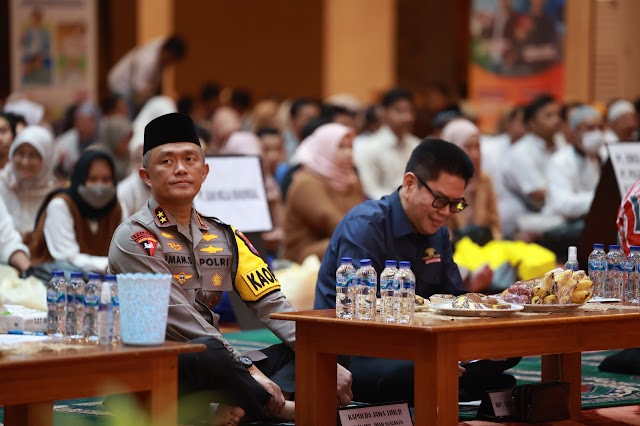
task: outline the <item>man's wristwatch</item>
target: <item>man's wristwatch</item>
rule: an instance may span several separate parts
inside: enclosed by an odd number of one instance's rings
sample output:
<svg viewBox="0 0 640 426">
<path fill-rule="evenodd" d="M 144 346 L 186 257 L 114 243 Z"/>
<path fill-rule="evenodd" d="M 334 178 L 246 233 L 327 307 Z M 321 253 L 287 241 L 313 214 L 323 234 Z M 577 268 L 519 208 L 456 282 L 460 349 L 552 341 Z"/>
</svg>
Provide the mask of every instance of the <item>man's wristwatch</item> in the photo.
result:
<svg viewBox="0 0 640 426">
<path fill-rule="evenodd" d="M 253 361 L 247 356 L 241 355 L 243 356 L 238 357 L 238 361 L 247 369 L 248 369 L 253 366 Z"/>
</svg>

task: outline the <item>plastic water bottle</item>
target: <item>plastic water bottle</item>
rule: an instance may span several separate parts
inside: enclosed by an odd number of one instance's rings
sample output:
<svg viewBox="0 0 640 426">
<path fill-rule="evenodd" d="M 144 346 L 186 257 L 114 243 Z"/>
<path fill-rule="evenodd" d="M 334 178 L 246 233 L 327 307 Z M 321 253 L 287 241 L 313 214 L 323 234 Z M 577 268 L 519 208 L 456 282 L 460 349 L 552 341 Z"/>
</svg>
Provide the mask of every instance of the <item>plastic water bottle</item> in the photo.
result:
<svg viewBox="0 0 640 426">
<path fill-rule="evenodd" d="M 594 297 L 604 297 L 606 284 L 607 263 L 604 248 L 604 244 L 597 243 L 593 245 L 593 249 L 588 258 L 588 274 L 594 285 Z"/>
<path fill-rule="evenodd" d="M 100 293 L 98 315 L 98 330 L 99 344 L 104 345 L 112 344 L 113 334 L 113 311 L 111 301 L 111 283 L 105 279 L 101 284 Z"/>
<path fill-rule="evenodd" d="M 66 334 L 66 313 L 67 303 L 66 282 L 63 271 L 53 271 L 51 279 L 48 283 L 46 294 L 48 311 L 47 320 L 47 334 L 54 337 L 64 337 Z"/>
<path fill-rule="evenodd" d="M 117 280 L 115 275 L 105 275 L 104 280 L 110 284 L 111 297 L 112 315 L 112 338 L 114 343 L 117 343 L 120 339 L 120 315 L 119 302 Z"/>
<path fill-rule="evenodd" d="M 66 319 L 67 335 L 74 340 L 80 340 L 84 338 L 84 295 L 85 285 L 82 272 L 71 272 L 70 279 L 67 288 L 67 315 Z"/>
<path fill-rule="evenodd" d="M 624 268 L 625 258 L 623 253 L 621 250 L 619 245 L 609 245 L 609 250 L 607 254 L 607 281 L 605 297 L 611 298 L 622 299 L 623 295 L 624 281 Z"/>
<path fill-rule="evenodd" d="M 376 311 L 377 274 L 371 263 L 371 259 L 362 259 L 360 263 L 361 267 L 356 272 L 357 283 L 356 292 L 356 318 L 360 320 L 372 321 L 375 320 Z"/>
<path fill-rule="evenodd" d="M 570 246 L 568 249 L 568 259 L 566 263 L 565 264 L 565 270 L 579 271 L 579 264 L 577 258 L 577 247 L 575 246 Z"/>
<path fill-rule="evenodd" d="M 90 273 L 88 277 L 88 281 L 85 288 L 85 306 L 84 329 L 84 334 L 87 341 L 97 343 L 99 339 L 98 334 L 98 312 L 100 299 L 101 285 L 101 275 L 96 273 Z"/>
<path fill-rule="evenodd" d="M 640 273 L 639 269 L 640 265 L 640 246 L 630 246 L 630 253 L 626 260 L 625 265 L 626 280 L 625 285 L 624 300 L 631 303 L 638 303 L 640 295 Z"/>
<path fill-rule="evenodd" d="M 352 263 L 352 258 L 345 257 L 341 259 L 341 264 L 336 273 L 336 317 L 344 319 L 353 319 L 354 317 L 355 281 L 356 271 Z"/>
<path fill-rule="evenodd" d="M 413 324 L 415 308 L 415 276 L 410 268 L 411 263 L 407 261 L 401 261 L 399 264 L 399 269 L 396 275 L 396 279 L 398 287 L 397 296 L 398 301 L 397 322 L 401 324 Z"/>
<path fill-rule="evenodd" d="M 385 268 L 380 275 L 380 289 L 381 301 L 380 316 L 382 321 L 388 323 L 396 323 L 396 312 L 397 299 L 396 295 L 397 287 L 396 274 L 398 270 L 397 267 L 397 262 L 394 260 L 386 260 L 385 264 Z"/>
</svg>

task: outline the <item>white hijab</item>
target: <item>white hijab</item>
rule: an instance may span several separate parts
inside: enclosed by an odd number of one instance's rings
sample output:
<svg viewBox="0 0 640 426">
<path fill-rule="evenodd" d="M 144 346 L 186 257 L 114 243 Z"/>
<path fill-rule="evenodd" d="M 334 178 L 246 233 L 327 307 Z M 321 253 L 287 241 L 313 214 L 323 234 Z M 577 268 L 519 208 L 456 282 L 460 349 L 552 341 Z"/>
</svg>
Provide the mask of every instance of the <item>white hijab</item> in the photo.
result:
<svg viewBox="0 0 640 426">
<path fill-rule="evenodd" d="M 35 125 L 31 125 L 22 130 L 16 137 L 11 146 L 9 153 L 9 160 L 7 164 L 0 172 L 0 177 L 11 191 L 18 193 L 20 197 L 27 195 L 32 196 L 45 196 L 56 187 L 56 183 L 54 175 L 54 169 L 55 165 L 53 136 L 46 128 Z M 19 178 L 13 166 L 13 157 L 17 149 L 24 144 L 28 144 L 34 147 L 38 152 L 42 159 L 42 163 L 40 171 L 34 178 L 23 180 Z"/>
</svg>

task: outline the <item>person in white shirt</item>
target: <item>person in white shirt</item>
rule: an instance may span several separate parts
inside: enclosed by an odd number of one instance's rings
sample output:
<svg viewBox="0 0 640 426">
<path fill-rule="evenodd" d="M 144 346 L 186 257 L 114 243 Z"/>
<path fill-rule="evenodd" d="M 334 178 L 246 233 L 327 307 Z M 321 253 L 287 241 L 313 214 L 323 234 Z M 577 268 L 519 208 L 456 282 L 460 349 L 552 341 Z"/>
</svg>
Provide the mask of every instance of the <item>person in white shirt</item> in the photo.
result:
<svg viewBox="0 0 640 426">
<path fill-rule="evenodd" d="M 480 135 L 480 146 L 482 170 L 491 177 L 496 195 L 496 199 L 499 204 L 504 197 L 506 191 L 502 179 L 502 166 L 504 162 L 504 158 L 510 147 L 526 133 L 523 121 L 523 107 L 515 107 L 505 116 L 504 132 L 495 136 Z"/>
<path fill-rule="evenodd" d="M 110 70 L 108 76 L 108 83 L 110 91 L 119 94 L 128 100 L 130 114 L 134 117 L 136 112 L 142 107 L 147 100 L 161 92 L 162 74 L 165 69 L 183 59 L 187 50 L 186 42 L 179 36 L 173 35 L 169 37 L 156 38 L 144 45 L 134 48 L 122 57 Z"/>
<path fill-rule="evenodd" d="M 513 238 L 518 230 L 518 218 L 527 213 L 539 212 L 544 206 L 548 192 L 547 168 L 550 157 L 555 149 L 554 135 L 559 130 L 561 122 L 559 104 L 550 95 L 541 95 L 524 108 L 524 120 L 528 133 L 511 146 L 510 150 L 505 156 L 502 173 L 506 191 L 504 199 L 499 203 L 499 210 L 504 234 L 506 238 Z"/>
<path fill-rule="evenodd" d="M 8 212 L 4 202 L 0 197 L 0 263 L 12 266 L 18 270 L 23 277 L 31 265 L 29 248 L 23 243 L 21 236 L 14 227 L 11 216 Z"/>
<path fill-rule="evenodd" d="M 569 116 L 569 124 L 571 131 L 567 139 L 568 145 L 555 152 L 551 157 L 547 173 L 549 185 L 548 194 L 543 213 L 561 216 L 564 222 L 575 220 L 587 215 L 591 206 L 600 175 L 600 160 L 598 154 L 600 149 L 604 143 L 604 136 L 602 130 L 602 119 L 598 111 L 590 105 L 573 108 Z"/>
<path fill-rule="evenodd" d="M 419 144 L 420 140 L 411 133 L 415 120 L 415 110 L 412 93 L 404 89 L 395 88 L 386 93 L 382 98 L 384 125 L 354 152 L 354 161 L 366 195 L 372 199 L 378 199 L 392 192 L 402 184 L 405 167 L 414 148 Z"/>
<path fill-rule="evenodd" d="M 57 187 L 53 171 L 55 165 L 53 153 L 54 153 L 53 136 L 48 130 L 40 126 L 27 126 L 16 138 L 11 147 L 9 153 L 10 162 L 0 172 L 0 195 L 5 203 L 16 228 L 23 237 L 27 235 L 34 230 L 37 212 L 47 195 Z"/>
</svg>

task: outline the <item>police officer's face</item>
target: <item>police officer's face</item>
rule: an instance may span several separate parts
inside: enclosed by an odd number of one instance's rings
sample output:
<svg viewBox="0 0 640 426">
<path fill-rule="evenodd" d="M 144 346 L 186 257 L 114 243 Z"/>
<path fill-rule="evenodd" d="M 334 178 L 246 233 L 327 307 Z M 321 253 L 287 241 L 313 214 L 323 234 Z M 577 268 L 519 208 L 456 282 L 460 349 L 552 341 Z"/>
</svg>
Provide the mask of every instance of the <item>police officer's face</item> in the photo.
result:
<svg viewBox="0 0 640 426">
<path fill-rule="evenodd" d="M 197 194 L 209 171 L 209 167 L 205 162 L 200 147 L 190 142 L 180 142 L 161 145 L 151 150 L 148 169 L 140 169 L 140 176 L 151 189 L 154 196 L 159 203 L 169 204 L 175 202 L 186 202 L 191 203 Z"/>
<path fill-rule="evenodd" d="M 445 222 L 451 214 L 449 203 L 440 208 L 433 207 L 435 196 L 449 198 L 449 200 L 458 200 L 462 198 L 465 186 L 465 181 L 461 177 L 444 172 L 441 172 L 438 179 L 426 181 L 430 189 L 421 184 L 413 173 L 409 173 L 405 174 L 403 184 L 401 197 L 404 210 L 415 230 L 419 233 L 425 235 L 430 235 L 435 233 Z"/>
</svg>

